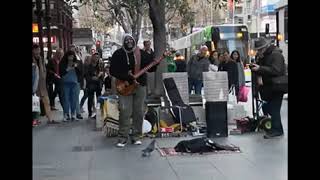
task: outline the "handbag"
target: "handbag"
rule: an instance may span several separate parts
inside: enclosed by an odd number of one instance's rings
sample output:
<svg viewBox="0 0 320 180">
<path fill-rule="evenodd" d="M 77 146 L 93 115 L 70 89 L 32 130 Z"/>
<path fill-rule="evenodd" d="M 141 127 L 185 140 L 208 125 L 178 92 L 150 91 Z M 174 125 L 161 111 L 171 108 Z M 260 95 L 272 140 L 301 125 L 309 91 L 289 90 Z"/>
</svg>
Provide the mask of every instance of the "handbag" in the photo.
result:
<svg viewBox="0 0 320 180">
<path fill-rule="evenodd" d="M 247 102 L 248 98 L 248 94 L 250 89 L 244 85 L 245 86 L 240 86 L 238 97 L 238 101 L 243 102 Z"/>
<path fill-rule="evenodd" d="M 288 75 L 284 75 L 280 76 L 272 78 L 272 90 L 275 91 L 279 92 L 288 93 Z"/>
<path fill-rule="evenodd" d="M 40 112 L 40 100 L 38 96 L 34 95 L 32 97 L 32 112 Z"/>
</svg>

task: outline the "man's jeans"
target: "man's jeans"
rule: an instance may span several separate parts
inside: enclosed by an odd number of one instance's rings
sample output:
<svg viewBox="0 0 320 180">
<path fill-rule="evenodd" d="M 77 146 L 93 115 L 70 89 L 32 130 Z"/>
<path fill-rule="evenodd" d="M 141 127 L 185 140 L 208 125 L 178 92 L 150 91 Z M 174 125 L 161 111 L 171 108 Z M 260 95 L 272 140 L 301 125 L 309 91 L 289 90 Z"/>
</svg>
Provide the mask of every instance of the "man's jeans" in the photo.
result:
<svg viewBox="0 0 320 180">
<path fill-rule="evenodd" d="M 201 90 L 203 85 L 203 81 L 201 80 L 200 80 L 190 78 L 188 79 L 189 87 L 189 93 L 190 95 L 193 88 L 193 86 L 195 90 L 195 94 L 197 94 L 201 95 Z"/>
</svg>

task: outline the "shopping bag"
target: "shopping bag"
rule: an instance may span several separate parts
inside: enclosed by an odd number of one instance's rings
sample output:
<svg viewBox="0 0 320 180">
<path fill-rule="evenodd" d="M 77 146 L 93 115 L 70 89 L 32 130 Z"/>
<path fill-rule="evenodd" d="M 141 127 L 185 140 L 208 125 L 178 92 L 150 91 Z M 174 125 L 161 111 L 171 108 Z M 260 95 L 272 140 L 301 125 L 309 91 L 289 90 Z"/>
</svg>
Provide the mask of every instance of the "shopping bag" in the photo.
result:
<svg viewBox="0 0 320 180">
<path fill-rule="evenodd" d="M 239 90 L 238 99 L 238 101 L 243 102 L 247 102 L 248 98 L 248 94 L 250 89 L 248 88 L 250 87 L 242 86 L 241 86 Z"/>
<path fill-rule="evenodd" d="M 151 123 L 147 120 L 144 119 L 143 122 L 143 129 L 142 127 L 143 131 L 144 135 L 145 133 L 149 133 L 152 129 L 152 127 Z"/>
<path fill-rule="evenodd" d="M 32 112 L 40 112 L 40 100 L 38 96 L 34 95 L 32 97 Z"/>
<path fill-rule="evenodd" d="M 233 86 L 232 86 L 229 91 L 228 100 L 228 104 L 233 104 L 231 105 L 236 104 L 237 104 L 237 99 L 235 91 L 235 87 Z"/>
</svg>

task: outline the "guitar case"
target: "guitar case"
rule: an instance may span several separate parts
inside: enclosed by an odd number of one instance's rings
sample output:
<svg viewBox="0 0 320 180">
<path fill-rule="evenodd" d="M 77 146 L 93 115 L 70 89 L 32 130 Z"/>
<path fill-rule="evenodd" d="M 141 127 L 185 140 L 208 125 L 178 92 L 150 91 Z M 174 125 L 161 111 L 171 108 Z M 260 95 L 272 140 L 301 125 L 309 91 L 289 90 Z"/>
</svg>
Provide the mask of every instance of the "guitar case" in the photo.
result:
<svg viewBox="0 0 320 180">
<path fill-rule="evenodd" d="M 188 105 L 184 103 L 181 97 L 175 82 L 173 78 L 165 78 L 163 81 L 166 98 L 167 99 L 170 106 L 175 106 L 175 105 L 179 106 L 183 106 L 187 108 L 186 109 L 182 108 L 181 111 L 181 117 L 183 125 L 186 125 L 192 122 L 196 121 L 196 117 L 194 112 L 192 108 Z M 179 108 L 175 107 L 174 108 L 170 108 L 170 112 L 172 115 L 175 122 L 176 123 L 180 123 L 180 119 Z"/>
</svg>

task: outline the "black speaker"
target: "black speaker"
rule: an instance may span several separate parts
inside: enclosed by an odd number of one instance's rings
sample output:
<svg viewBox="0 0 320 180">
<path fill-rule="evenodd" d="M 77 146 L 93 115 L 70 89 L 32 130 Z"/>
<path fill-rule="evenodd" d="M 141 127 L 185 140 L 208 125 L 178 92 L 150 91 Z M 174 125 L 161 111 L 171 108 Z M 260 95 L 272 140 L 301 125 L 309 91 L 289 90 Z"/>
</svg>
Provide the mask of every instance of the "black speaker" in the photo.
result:
<svg viewBox="0 0 320 180">
<path fill-rule="evenodd" d="M 207 128 L 207 137 L 211 138 L 214 137 L 227 137 L 228 135 L 228 130 L 227 111 L 227 102 L 206 102 L 205 107 L 206 118 Z"/>
</svg>

